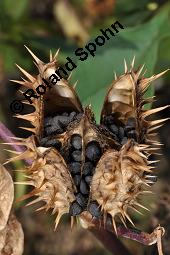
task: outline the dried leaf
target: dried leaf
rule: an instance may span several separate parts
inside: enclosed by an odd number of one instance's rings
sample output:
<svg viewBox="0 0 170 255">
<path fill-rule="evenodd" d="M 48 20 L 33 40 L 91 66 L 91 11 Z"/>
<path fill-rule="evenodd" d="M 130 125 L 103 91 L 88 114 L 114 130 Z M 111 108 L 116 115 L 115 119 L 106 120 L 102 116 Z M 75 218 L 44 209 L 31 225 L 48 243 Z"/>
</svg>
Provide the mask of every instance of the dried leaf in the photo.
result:
<svg viewBox="0 0 170 255">
<path fill-rule="evenodd" d="M 0 167 L 0 231 L 3 230 L 7 223 L 8 219 L 11 209 L 14 197 L 14 190 L 13 183 L 12 179 L 10 175 L 1 164 Z"/>
<path fill-rule="evenodd" d="M 3 255 L 21 255 L 23 254 L 24 240 L 24 236 L 23 231 L 21 225 L 17 220 L 15 216 L 12 214 L 10 217 L 8 222 L 5 228 L 1 231 L 0 232 L 0 254 Z"/>
</svg>

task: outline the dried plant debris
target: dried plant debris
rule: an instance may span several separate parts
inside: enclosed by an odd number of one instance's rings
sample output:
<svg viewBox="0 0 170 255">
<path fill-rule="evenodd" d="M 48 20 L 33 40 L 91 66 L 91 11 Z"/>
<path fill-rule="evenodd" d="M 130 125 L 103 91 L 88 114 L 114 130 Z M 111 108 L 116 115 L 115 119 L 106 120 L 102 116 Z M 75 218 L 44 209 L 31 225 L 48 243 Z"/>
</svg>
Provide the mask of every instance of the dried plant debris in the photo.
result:
<svg viewBox="0 0 170 255">
<path fill-rule="evenodd" d="M 69 85 L 69 80 L 61 80 L 44 95 L 37 99 L 33 99 L 33 104 L 36 110 L 32 113 L 27 115 L 16 115 L 16 117 L 27 120 L 32 124 L 33 128 L 25 128 L 34 134 L 26 139 L 20 138 L 14 139 L 14 143 L 18 145 L 23 145 L 28 149 L 5 162 L 7 163 L 16 160 L 25 159 L 29 159 L 33 162 L 31 166 L 27 167 L 23 171 L 27 176 L 29 180 L 19 183 L 33 186 L 32 191 L 23 197 L 23 199 L 35 196 L 37 198 L 28 204 L 32 204 L 40 201 L 44 201 L 44 205 L 37 210 L 47 210 L 52 209 L 52 213 L 56 215 L 56 228 L 62 215 L 66 213 L 70 214 L 73 224 L 75 216 L 81 216 L 85 212 L 90 215 L 91 219 L 96 218 L 104 222 L 111 219 L 114 228 L 116 233 L 116 222 L 121 221 L 126 227 L 126 221 L 133 223 L 128 211 L 129 207 L 140 214 L 139 208 L 143 208 L 147 210 L 140 202 L 139 196 L 143 194 L 147 196 L 148 189 L 156 180 L 153 163 L 150 159 L 150 155 L 161 145 L 154 140 L 155 134 L 155 130 L 164 123 L 167 119 L 155 120 L 149 120 L 148 117 L 153 114 L 166 108 L 167 106 L 149 110 L 144 110 L 144 105 L 153 101 L 153 98 L 144 99 L 144 95 L 150 83 L 163 75 L 166 71 L 146 79 L 142 74 L 143 66 L 136 71 L 134 71 L 134 58 L 129 71 L 125 62 L 125 73 L 119 77 L 114 79 L 106 95 L 102 111 L 100 124 L 96 124 L 93 112 L 90 106 L 83 108 L 76 92 L 74 86 Z M 37 83 L 42 84 L 42 78 L 46 79 L 59 68 L 56 58 L 57 54 L 53 57 L 50 53 L 50 62 L 46 64 L 41 61 L 29 50 L 35 61 L 39 71 L 38 76 L 34 77 L 21 68 L 19 68 L 24 75 L 23 81 L 15 81 L 30 89 L 36 89 Z"/>
<path fill-rule="evenodd" d="M 4 167 L 0 165 L 0 254 L 7 255 L 22 255 L 23 251 L 23 243 L 24 237 L 21 225 L 20 224 L 12 213 L 10 213 L 14 197 L 14 190 L 12 178 Z"/>
</svg>

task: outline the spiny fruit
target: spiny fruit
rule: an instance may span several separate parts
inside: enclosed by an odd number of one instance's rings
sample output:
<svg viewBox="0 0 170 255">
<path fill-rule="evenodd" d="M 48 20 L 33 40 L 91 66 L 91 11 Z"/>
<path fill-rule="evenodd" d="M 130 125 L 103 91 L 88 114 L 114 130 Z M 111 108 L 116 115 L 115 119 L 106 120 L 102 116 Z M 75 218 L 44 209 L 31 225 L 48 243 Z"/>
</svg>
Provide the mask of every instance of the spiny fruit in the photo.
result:
<svg viewBox="0 0 170 255">
<path fill-rule="evenodd" d="M 144 78 L 142 74 L 143 66 L 136 71 L 134 71 L 134 58 L 129 71 L 125 61 L 125 73 L 119 77 L 114 79 L 109 89 L 105 98 L 101 114 L 100 124 L 96 124 L 93 112 L 90 106 L 83 108 L 79 99 L 75 91 L 75 87 L 69 85 L 69 81 L 62 79 L 45 94 L 39 98 L 34 100 L 35 111 L 26 115 L 16 115 L 17 118 L 21 118 L 28 121 L 32 124 L 33 128 L 25 128 L 34 134 L 26 139 L 20 138 L 15 139 L 14 143 L 26 146 L 26 150 L 6 162 L 28 158 L 32 160 L 31 166 L 27 166 L 24 171 L 29 181 L 20 184 L 27 184 L 33 186 L 32 192 L 24 196 L 25 199 L 36 195 L 36 199 L 28 204 L 32 204 L 40 201 L 44 201 L 44 205 L 37 210 L 46 209 L 44 210 L 52 209 L 52 214 L 57 214 L 56 221 L 56 227 L 62 215 L 68 212 L 72 217 L 77 216 L 81 217 L 82 212 L 100 219 L 105 223 L 108 218 L 112 218 L 113 226 L 116 232 L 116 222 L 118 218 L 126 225 L 126 218 L 133 224 L 127 210 L 131 208 L 138 212 L 138 207 L 146 208 L 139 201 L 139 195 L 146 192 L 146 187 L 151 185 L 156 181 L 150 156 L 159 146 L 158 142 L 154 140 L 155 133 L 153 132 L 167 119 L 155 120 L 147 120 L 148 116 L 166 108 L 167 106 L 149 110 L 144 110 L 144 105 L 148 103 L 152 102 L 153 98 L 144 99 L 144 95 L 150 83 L 163 75 L 166 71 L 148 78 Z M 35 61 L 39 71 L 38 75 L 34 77 L 21 68 L 19 68 L 26 77 L 21 81 L 14 81 L 24 86 L 35 90 L 37 85 L 42 84 L 42 78 L 48 79 L 48 75 L 53 73 L 58 67 L 56 58 L 58 53 L 53 57 L 50 52 L 50 62 L 46 64 L 40 60 L 28 49 Z"/>
</svg>

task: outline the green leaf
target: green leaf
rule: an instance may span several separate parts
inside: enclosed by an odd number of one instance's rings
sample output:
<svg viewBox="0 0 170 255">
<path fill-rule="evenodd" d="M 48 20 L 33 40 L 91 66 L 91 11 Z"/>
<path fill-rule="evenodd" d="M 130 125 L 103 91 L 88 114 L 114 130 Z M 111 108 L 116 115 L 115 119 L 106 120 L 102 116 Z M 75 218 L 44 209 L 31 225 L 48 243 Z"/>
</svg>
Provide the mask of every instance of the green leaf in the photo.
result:
<svg viewBox="0 0 170 255">
<path fill-rule="evenodd" d="M 23 15 L 27 8 L 28 4 L 28 0 L 16 0 L 18 1 L 10 0 L 4 0 L 4 5 L 6 13 L 11 17 L 17 20 L 18 19 Z"/>
<path fill-rule="evenodd" d="M 102 46 L 97 48 L 96 55 L 94 58 L 90 57 L 86 60 L 84 62 L 78 61 L 77 66 L 73 74 L 73 81 L 78 80 L 78 93 L 81 99 L 85 104 L 92 103 L 92 106 L 97 117 L 99 120 L 99 115 L 108 86 L 114 78 L 113 71 L 115 71 L 119 75 L 124 72 L 124 66 L 123 62 L 124 58 L 126 59 L 128 64 L 131 62 L 134 55 L 136 56 L 135 68 L 145 63 L 146 70 L 147 68 L 146 76 L 149 76 L 153 74 L 155 65 L 157 61 L 157 55 L 160 42 L 164 37 L 170 36 L 169 11 L 169 4 L 161 10 L 159 14 L 154 17 L 151 21 L 142 25 L 131 28 L 126 28 L 122 30 L 114 37 L 113 37 Z M 153 88 L 148 91 L 149 96 L 153 94 Z"/>
</svg>

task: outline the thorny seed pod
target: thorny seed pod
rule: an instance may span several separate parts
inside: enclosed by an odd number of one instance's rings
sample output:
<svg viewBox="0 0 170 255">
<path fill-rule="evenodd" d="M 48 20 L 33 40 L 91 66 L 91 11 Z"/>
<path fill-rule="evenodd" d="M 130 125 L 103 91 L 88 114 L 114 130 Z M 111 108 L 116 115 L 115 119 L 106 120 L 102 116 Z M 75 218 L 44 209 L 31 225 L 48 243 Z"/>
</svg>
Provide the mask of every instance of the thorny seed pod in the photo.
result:
<svg viewBox="0 0 170 255">
<path fill-rule="evenodd" d="M 129 208 L 133 209 L 138 212 L 138 206 L 146 209 L 139 201 L 139 195 L 146 192 L 146 187 L 155 181 L 154 172 L 150 155 L 160 145 L 153 138 L 155 134 L 153 131 L 157 129 L 166 119 L 156 120 L 152 121 L 147 119 L 148 116 L 166 108 L 167 106 L 145 111 L 143 107 L 147 102 L 152 102 L 153 98 L 144 99 L 144 94 L 150 83 L 163 75 L 166 71 L 146 79 L 141 75 L 143 67 L 134 72 L 134 58 L 129 71 L 125 61 L 125 73 L 113 81 L 106 96 L 101 114 L 100 126 L 96 124 L 94 116 L 90 106 L 83 108 L 73 86 L 69 85 L 68 80 L 63 79 L 49 89 L 46 94 L 37 99 L 33 102 L 35 109 L 33 113 L 26 115 L 17 115 L 16 117 L 29 121 L 33 125 L 32 129 L 25 128 L 34 134 L 27 139 L 17 138 L 15 142 L 18 144 L 26 146 L 27 150 L 13 158 L 8 160 L 8 162 L 28 158 L 32 160 L 32 165 L 23 170 L 29 179 L 23 184 L 33 185 L 33 190 L 23 198 L 38 197 L 29 204 L 44 201 L 44 206 L 39 209 L 51 209 L 57 214 L 56 221 L 56 228 L 62 214 L 69 213 L 73 220 L 75 215 L 81 217 L 82 212 L 105 221 L 111 218 L 116 233 L 116 222 L 118 218 L 126 225 L 126 218 L 133 224 L 128 212 Z M 54 58 L 50 52 L 50 63 L 45 64 L 41 61 L 28 49 L 35 61 L 39 71 L 39 75 L 35 78 L 22 69 L 21 70 L 28 80 L 19 81 L 15 81 L 24 86 L 36 90 L 35 86 L 42 78 L 46 78 L 56 67 L 56 59 L 58 52 Z"/>
</svg>

